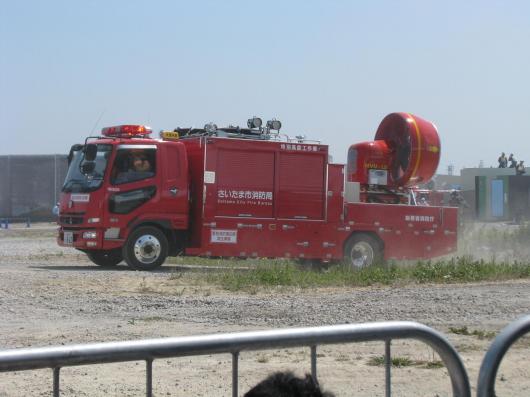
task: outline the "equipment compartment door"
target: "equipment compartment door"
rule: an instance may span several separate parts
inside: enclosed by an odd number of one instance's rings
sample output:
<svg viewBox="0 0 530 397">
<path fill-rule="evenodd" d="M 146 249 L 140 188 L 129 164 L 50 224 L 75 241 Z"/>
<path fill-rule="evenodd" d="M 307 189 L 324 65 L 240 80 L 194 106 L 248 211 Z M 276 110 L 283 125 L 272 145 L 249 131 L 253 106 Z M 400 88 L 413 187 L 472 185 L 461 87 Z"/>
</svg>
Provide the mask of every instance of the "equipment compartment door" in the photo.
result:
<svg viewBox="0 0 530 397">
<path fill-rule="evenodd" d="M 274 198 L 274 167 L 275 155 L 273 151 L 251 151 L 221 148 L 217 151 L 216 166 L 217 173 L 215 183 L 207 187 L 217 191 L 208 192 L 214 195 L 211 199 L 215 202 L 215 216 L 248 218 L 252 217 L 261 218 L 273 218 Z"/>
<path fill-rule="evenodd" d="M 328 155 L 321 152 L 294 152 L 290 153 L 282 152 L 280 155 L 278 171 L 279 185 L 279 195 L 278 218 L 303 219 L 319 220 L 324 219 L 324 209 L 326 188 L 325 167 L 326 163 L 325 156 Z"/>
</svg>

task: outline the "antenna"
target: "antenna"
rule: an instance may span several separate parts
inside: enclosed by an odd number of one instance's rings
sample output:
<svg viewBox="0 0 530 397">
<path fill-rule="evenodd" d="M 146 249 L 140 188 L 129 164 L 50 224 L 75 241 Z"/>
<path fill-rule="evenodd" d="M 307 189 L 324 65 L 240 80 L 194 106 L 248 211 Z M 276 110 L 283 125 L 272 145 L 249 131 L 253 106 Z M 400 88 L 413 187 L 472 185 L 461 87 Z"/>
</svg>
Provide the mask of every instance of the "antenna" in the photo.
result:
<svg viewBox="0 0 530 397">
<path fill-rule="evenodd" d="M 99 117 L 95 123 L 89 135 L 93 135 L 92 134 L 96 128 L 100 121 L 106 111 L 106 109 L 104 109 L 101 113 Z"/>
</svg>

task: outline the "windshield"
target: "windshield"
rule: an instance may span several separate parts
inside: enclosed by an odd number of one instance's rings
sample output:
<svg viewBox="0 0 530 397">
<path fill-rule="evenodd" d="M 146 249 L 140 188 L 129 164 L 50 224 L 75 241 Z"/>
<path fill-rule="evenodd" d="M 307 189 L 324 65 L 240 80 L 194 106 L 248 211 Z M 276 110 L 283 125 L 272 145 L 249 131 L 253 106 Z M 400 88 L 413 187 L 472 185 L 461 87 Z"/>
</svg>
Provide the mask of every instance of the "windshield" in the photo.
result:
<svg viewBox="0 0 530 397">
<path fill-rule="evenodd" d="M 99 188 L 103 182 L 103 178 L 112 149 L 112 145 L 106 144 L 97 144 L 97 154 L 95 160 L 95 168 L 92 174 L 84 175 L 81 171 L 81 167 L 84 160 L 83 149 L 83 145 L 74 145 L 71 155 L 71 160 L 62 190 L 64 192 L 80 193 L 93 191 Z"/>
</svg>

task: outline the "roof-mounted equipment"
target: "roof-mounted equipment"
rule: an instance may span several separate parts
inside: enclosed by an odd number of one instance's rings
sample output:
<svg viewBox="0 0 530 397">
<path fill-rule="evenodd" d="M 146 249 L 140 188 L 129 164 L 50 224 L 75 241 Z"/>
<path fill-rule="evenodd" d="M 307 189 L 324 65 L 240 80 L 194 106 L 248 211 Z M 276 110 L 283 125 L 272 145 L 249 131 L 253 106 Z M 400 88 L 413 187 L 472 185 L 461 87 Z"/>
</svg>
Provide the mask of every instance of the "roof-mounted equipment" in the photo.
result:
<svg viewBox="0 0 530 397">
<path fill-rule="evenodd" d="M 268 121 L 267 122 L 267 129 L 270 130 L 275 130 L 279 132 L 280 128 L 281 130 L 282 125 L 280 121 L 275 119 L 273 119 Z"/>
<path fill-rule="evenodd" d="M 248 118 L 247 125 L 250 130 L 251 129 L 261 129 L 262 123 L 262 119 L 258 117 L 254 116 L 253 118 L 249 119 Z"/>
</svg>

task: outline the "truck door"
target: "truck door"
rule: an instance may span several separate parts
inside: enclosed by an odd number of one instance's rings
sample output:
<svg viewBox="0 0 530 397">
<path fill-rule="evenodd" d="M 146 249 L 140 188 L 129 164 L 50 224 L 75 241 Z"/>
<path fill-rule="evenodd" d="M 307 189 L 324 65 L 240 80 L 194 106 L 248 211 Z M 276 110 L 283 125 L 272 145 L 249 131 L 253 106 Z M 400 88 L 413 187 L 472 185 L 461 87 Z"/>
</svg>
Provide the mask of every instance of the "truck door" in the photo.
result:
<svg viewBox="0 0 530 397">
<path fill-rule="evenodd" d="M 173 222 L 173 227 L 179 229 L 187 229 L 188 225 L 189 204 L 188 169 L 186 152 L 183 144 L 176 142 L 168 142 L 161 146 L 163 158 L 161 166 L 163 179 L 161 185 L 159 209 Z"/>
<path fill-rule="evenodd" d="M 126 229 L 129 222 L 144 213 L 152 213 L 157 206 L 158 188 L 160 177 L 158 149 L 156 145 L 119 144 L 117 149 L 110 173 L 110 185 L 107 190 L 105 202 L 108 211 L 105 222 L 111 225 L 111 232 L 107 232 L 109 238 L 117 238 L 121 234 L 120 230 Z"/>
</svg>

